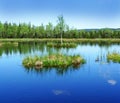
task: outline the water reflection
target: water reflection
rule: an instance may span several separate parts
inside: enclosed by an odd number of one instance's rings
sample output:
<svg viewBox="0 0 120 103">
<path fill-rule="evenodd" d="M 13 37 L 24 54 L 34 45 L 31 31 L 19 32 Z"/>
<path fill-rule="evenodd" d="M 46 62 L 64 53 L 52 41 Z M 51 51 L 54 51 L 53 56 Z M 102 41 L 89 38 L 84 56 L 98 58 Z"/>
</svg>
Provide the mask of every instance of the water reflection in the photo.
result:
<svg viewBox="0 0 120 103">
<path fill-rule="evenodd" d="M 0 46 L 0 55 L 1 57 L 3 53 L 7 55 L 10 54 L 14 53 L 12 52 L 16 53 L 18 48 L 18 45 L 14 45 L 13 43 L 9 44 L 11 43 L 7 43 Z"/>
<path fill-rule="evenodd" d="M 52 48 L 46 46 L 46 42 L 18 42 L 18 43 L 17 47 L 16 45 L 10 45 L 0 46 L 0 54 L 2 57 L 2 54 L 11 55 L 12 53 L 14 54 L 19 53 L 20 55 L 22 54 L 26 55 L 24 54 L 31 54 L 36 55 L 36 51 L 40 52 L 37 54 L 42 55 L 44 55 L 44 53 L 49 54 L 55 53 L 59 53 L 60 51 L 60 53 L 72 55 L 77 54 L 83 56 L 85 55 L 86 56 L 85 59 L 87 60 L 89 58 L 91 59 L 87 62 L 91 62 L 92 61 L 100 63 L 101 65 L 106 64 L 107 64 L 106 58 L 106 54 L 109 50 L 109 47 L 112 45 L 114 45 L 114 42 L 113 44 L 105 42 L 82 42 L 78 43 L 78 44 L 77 48 L 56 48 L 52 47 Z M 81 67 L 78 65 L 77 67 L 61 68 L 63 69 L 57 68 L 47 68 L 37 69 L 31 68 L 33 69 L 25 68 L 25 69 L 27 73 L 28 73 L 32 72 L 41 74 L 52 71 L 53 70 L 58 74 L 62 75 L 69 72 L 77 70 L 79 70 Z M 89 49 L 92 49 L 93 46 L 93 50 L 90 50 Z M 94 55 L 95 57 L 93 61 L 93 59 Z M 89 50 L 89 52 L 87 51 Z"/>
<path fill-rule="evenodd" d="M 117 82 L 116 80 L 108 80 L 108 82 L 109 84 L 114 86 L 115 84 L 116 86 Z"/>
<path fill-rule="evenodd" d="M 18 42 L 18 45 L 17 46 L 13 44 L 8 45 L 4 45 L 0 46 L 0 54 L 1 56 L 4 52 L 4 54 L 9 55 L 13 53 L 17 53 L 24 54 L 35 52 L 37 50 L 42 52 L 42 54 L 45 50 L 45 43 L 37 42 Z"/>
<path fill-rule="evenodd" d="M 44 74 L 49 72 L 54 71 L 59 75 L 63 75 L 69 73 L 67 72 L 72 72 L 76 70 L 78 70 L 83 66 L 85 65 L 83 64 L 81 65 L 76 66 L 78 67 L 72 67 L 74 66 L 63 68 L 43 68 L 39 69 L 31 68 L 25 68 L 26 72 L 29 73 L 34 72 L 32 73 L 40 74 Z"/>
<path fill-rule="evenodd" d="M 4 54 L 9 55 L 13 53 L 17 53 L 24 54 L 31 53 L 36 51 L 40 51 L 42 53 L 46 51 L 49 51 L 49 53 L 56 52 L 54 51 L 59 52 L 64 48 L 56 48 L 52 47 L 52 48 L 46 46 L 46 42 L 18 42 L 18 45 L 17 46 L 13 44 L 14 45 L 6 45 L 0 46 L 0 57 L 4 52 Z M 81 42 L 77 43 L 78 45 L 87 46 L 97 46 L 97 45 L 102 48 L 103 47 L 105 47 L 107 50 L 111 45 L 118 44 L 116 45 L 120 44 L 120 43 L 112 43 L 112 44 L 108 42 L 109 43 L 105 42 Z M 70 48 L 65 48 L 67 52 L 68 51 L 69 51 Z"/>
<path fill-rule="evenodd" d="M 70 95 L 70 92 L 69 92 L 65 90 L 54 90 L 52 91 L 54 95 L 58 96 L 59 95 Z"/>
<path fill-rule="evenodd" d="M 117 80 L 115 79 L 115 75 L 118 75 L 113 73 L 115 72 L 113 72 L 115 68 L 112 69 L 112 67 L 111 68 L 109 63 L 104 63 L 104 65 L 102 66 L 100 66 L 99 70 L 98 68 L 100 76 L 102 76 L 102 77 L 105 81 L 105 83 L 106 81 L 109 85 L 114 86 L 117 84 Z M 115 67 L 115 64 L 112 64 L 112 66 L 114 65 Z M 120 74 L 118 73 L 119 69 L 118 69 L 117 73 Z M 117 65 L 117 64 L 116 63 L 116 65 Z M 119 64 L 118 63 L 118 65 L 119 65 Z"/>
<path fill-rule="evenodd" d="M 88 45 L 93 46 L 97 45 L 101 47 L 106 47 L 106 48 L 111 46 L 112 45 L 119 45 L 120 43 L 119 42 L 115 42 L 103 41 L 91 41 L 85 42 L 87 41 L 84 41 L 77 43 L 83 45 Z"/>
<path fill-rule="evenodd" d="M 0 97 L 1 103 L 13 103 L 20 102 L 29 103 L 32 101 L 36 103 L 36 102 L 43 103 L 48 103 L 48 102 L 52 103 L 57 102 L 61 103 L 65 102 L 72 103 L 107 103 L 119 103 L 120 99 L 119 100 L 120 91 L 119 93 L 120 87 L 120 64 L 109 62 L 111 63 L 107 63 L 106 58 L 106 54 L 107 54 L 109 50 L 110 52 L 114 50 L 120 50 L 120 45 L 114 44 L 110 45 L 112 46 L 107 45 L 107 46 L 103 44 L 102 46 L 98 46 L 100 45 L 96 43 L 95 44 L 91 44 L 87 43 L 83 44 L 82 43 L 78 44 L 77 48 L 69 48 L 60 48 L 62 49 L 56 48 L 48 48 L 45 43 L 35 42 L 28 43 L 23 42 L 25 43 L 18 43 L 18 46 L 8 46 L 0 47 L 0 56 L 1 54 L 0 61 L 0 82 L 1 86 L 0 91 Z M 79 67 L 79 66 L 75 68 L 73 67 L 65 68 L 59 69 L 61 68 L 46 68 L 40 69 L 28 68 L 24 68 L 21 63 L 24 57 L 28 56 L 29 55 L 45 55 L 53 53 L 54 52 L 61 52 L 65 54 L 72 55 L 80 55 L 86 59 L 86 64 Z M 96 63 L 96 58 L 100 58 L 99 59 Z M 10 55 L 8 56 L 5 55 Z"/>
</svg>

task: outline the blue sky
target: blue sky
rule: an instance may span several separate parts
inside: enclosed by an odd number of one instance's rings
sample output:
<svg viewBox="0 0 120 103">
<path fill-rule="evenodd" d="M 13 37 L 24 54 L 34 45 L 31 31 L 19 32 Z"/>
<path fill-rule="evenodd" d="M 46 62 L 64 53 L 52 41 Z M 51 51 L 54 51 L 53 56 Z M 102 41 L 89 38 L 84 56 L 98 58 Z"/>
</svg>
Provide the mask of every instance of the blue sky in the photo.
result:
<svg viewBox="0 0 120 103">
<path fill-rule="evenodd" d="M 40 25 L 41 23 L 46 24 L 49 22 L 51 22 L 55 25 L 57 20 L 57 16 L 62 14 L 63 15 L 66 22 L 70 27 L 79 28 L 77 29 L 88 28 L 102 28 L 106 27 L 113 28 L 119 28 L 120 26 L 120 0 L 0 0 L 0 21 L 5 22 L 5 21 L 18 23 L 21 22 L 27 22 L 25 23 L 31 22 L 31 23 L 36 25 Z"/>
</svg>

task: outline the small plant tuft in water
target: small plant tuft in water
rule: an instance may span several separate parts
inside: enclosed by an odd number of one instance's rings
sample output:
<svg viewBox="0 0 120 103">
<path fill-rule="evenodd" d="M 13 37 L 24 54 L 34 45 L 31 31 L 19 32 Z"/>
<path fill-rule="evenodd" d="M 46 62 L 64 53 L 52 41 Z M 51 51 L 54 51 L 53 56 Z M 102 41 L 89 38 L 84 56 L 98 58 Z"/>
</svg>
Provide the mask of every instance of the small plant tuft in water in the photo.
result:
<svg viewBox="0 0 120 103">
<path fill-rule="evenodd" d="M 65 47 L 69 48 L 73 48 L 77 47 L 77 44 L 75 43 L 61 43 L 63 44 L 59 43 L 47 43 L 47 46 L 50 47 L 54 47 L 61 48 L 59 47 L 67 48 Z"/>
<path fill-rule="evenodd" d="M 107 59 L 108 61 L 112 61 L 115 62 L 120 63 L 120 53 L 114 52 L 112 53 L 108 53 L 107 55 Z"/>
<path fill-rule="evenodd" d="M 85 62 L 85 60 L 80 56 L 79 55 L 71 56 L 59 54 L 53 54 L 49 55 L 41 57 L 37 56 L 33 57 L 28 57 L 24 58 L 24 59 L 22 63 L 24 67 L 29 68 L 37 68 L 35 69 L 46 67 L 57 67 L 61 68 L 71 66 L 76 66 L 82 64 L 86 63 Z"/>
</svg>

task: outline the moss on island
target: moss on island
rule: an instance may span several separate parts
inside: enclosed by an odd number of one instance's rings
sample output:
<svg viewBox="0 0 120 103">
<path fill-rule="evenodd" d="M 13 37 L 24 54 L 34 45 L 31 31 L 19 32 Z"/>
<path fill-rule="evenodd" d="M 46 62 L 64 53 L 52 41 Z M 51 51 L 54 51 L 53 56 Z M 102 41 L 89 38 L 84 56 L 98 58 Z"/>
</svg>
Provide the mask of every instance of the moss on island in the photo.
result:
<svg viewBox="0 0 120 103">
<path fill-rule="evenodd" d="M 81 64 L 84 64 L 85 62 L 85 61 L 81 56 L 77 55 L 71 56 L 59 54 L 50 54 L 52 55 L 42 56 L 43 57 L 38 56 L 32 57 L 28 57 L 24 58 L 22 63 L 24 67 L 29 68 L 34 68 L 39 69 L 44 67 L 48 67 L 46 68 L 51 67 L 55 67 L 62 68 L 72 66 L 77 66 Z"/>
<path fill-rule="evenodd" d="M 61 43 L 63 44 L 59 43 L 47 43 L 47 46 L 50 47 L 54 47 L 61 48 L 59 47 L 68 48 L 73 48 L 77 47 L 77 44 L 75 43 Z"/>
<path fill-rule="evenodd" d="M 115 62 L 120 63 L 120 53 L 112 52 L 114 53 L 109 53 L 107 54 L 107 58 L 108 62 L 111 61 Z"/>
</svg>

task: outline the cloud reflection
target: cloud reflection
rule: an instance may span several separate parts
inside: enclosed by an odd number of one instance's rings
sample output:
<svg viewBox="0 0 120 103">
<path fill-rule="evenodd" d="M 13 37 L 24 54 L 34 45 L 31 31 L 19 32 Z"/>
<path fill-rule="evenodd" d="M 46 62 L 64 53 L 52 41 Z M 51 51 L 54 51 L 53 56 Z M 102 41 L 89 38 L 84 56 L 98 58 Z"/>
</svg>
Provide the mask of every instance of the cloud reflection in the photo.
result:
<svg viewBox="0 0 120 103">
<path fill-rule="evenodd" d="M 52 92 L 56 95 L 69 95 L 71 94 L 67 91 L 63 90 L 53 90 Z"/>
<path fill-rule="evenodd" d="M 108 80 L 108 82 L 109 84 L 114 86 L 115 84 L 116 86 L 117 81 L 113 80 Z"/>
</svg>

